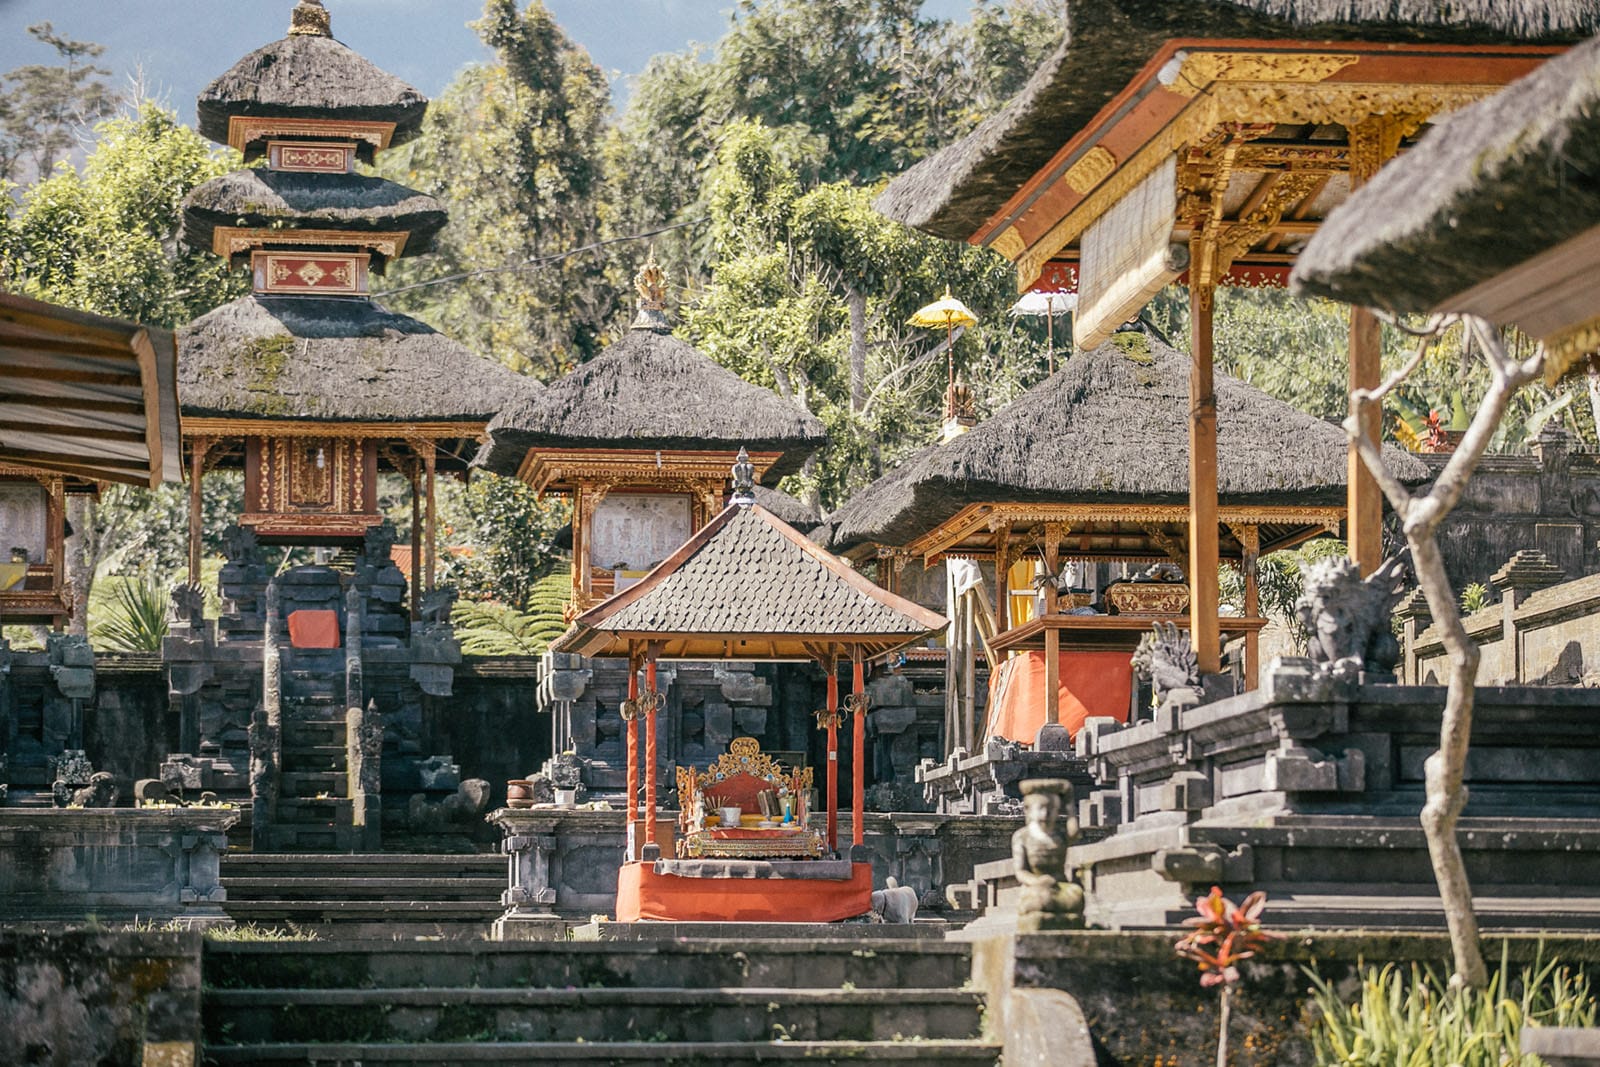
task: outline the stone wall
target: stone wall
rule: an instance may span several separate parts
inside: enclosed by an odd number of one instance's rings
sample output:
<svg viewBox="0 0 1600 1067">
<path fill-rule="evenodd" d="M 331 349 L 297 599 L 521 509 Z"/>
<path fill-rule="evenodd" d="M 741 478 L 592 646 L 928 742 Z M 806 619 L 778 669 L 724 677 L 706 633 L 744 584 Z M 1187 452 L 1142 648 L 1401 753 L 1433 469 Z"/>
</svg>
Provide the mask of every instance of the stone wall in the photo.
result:
<svg viewBox="0 0 1600 1067">
<path fill-rule="evenodd" d="M 5 1035 L 0 1057 L 8 1062 L 47 1064 L 143 1064 L 149 1067 L 183 1067 L 199 1063 L 201 971 L 201 936 L 193 933 L 82 931 L 39 933 L 0 930 L 0 1034 Z"/>
<path fill-rule="evenodd" d="M 1013 991 L 1039 989 L 1064 990 L 1077 1000 L 1104 1063 L 1125 1067 L 1193 1067 L 1215 1059 L 1218 991 L 1199 987 L 1195 965 L 1174 956 L 1175 933 L 1114 933 L 1087 931 L 980 937 L 974 941 L 974 985 L 988 996 L 986 1027 L 994 1037 L 1008 1037 L 1008 1001 Z M 1267 945 L 1241 967 L 1243 975 L 1233 1000 L 1229 1063 L 1235 1067 L 1311 1067 L 1315 1062 L 1308 1031 L 1314 1012 L 1306 968 L 1312 968 L 1348 999 L 1356 996 L 1360 965 L 1427 963 L 1448 974 L 1451 950 L 1441 935 L 1299 932 Z M 1600 938 L 1555 938 L 1533 935 L 1488 939 L 1484 956 L 1498 964 L 1503 950 L 1514 968 L 1540 958 L 1593 969 L 1600 960 Z M 1295 930 L 1275 923 L 1270 900 L 1265 917 L 1268 928 Z"/>
</svg>

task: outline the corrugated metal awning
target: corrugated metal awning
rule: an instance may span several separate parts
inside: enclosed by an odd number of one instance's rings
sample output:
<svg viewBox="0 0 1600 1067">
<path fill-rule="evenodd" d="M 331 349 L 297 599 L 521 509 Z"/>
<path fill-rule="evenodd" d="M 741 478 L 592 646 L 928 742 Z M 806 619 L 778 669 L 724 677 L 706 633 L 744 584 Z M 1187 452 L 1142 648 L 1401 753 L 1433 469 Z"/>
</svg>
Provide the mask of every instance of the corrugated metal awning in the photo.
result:
<svg viewBox="0 0 1600 1067">
<path fill-rule="evenodd" d="M 171 331 L 81 312 L 10 294 L 0 293 L 0 463 L 22 465 L 91 479 L 147 486 L 182 480 L 179 413 L 176 389 L 176 347 Z"/>
</svg>

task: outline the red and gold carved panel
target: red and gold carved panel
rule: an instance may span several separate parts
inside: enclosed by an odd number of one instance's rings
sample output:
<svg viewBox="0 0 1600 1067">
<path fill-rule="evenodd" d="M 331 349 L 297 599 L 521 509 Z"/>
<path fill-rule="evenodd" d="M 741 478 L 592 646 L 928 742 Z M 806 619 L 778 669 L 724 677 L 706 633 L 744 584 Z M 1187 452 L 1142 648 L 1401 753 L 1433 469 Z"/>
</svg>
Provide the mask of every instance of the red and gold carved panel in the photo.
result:
<svg viewBox="0 0 1600 1067">
<path fill-rule="evenodd" d="M 353 536 L 382 519 L 377 508 L 376 447 L 373 441 L 344 438 L 292 437 L 248 439 L 246 449 L 245 524 L 255 526 L 262 536 L 294 537 L 300 534 L 323 537 Z"/>
<path fill-rule="evenodd" d="M 256 251 L 252 253 L 255 292 L 263 294 L 337 296 L 361 296 L 367 293 L 370 255 L 362 253 L 309 253 Z"/>
<path fill-rule="evenodd" d="M 354 143 L 291 142 L 273 140 L 268 142 L 268 165 L 271 170 L 301 173 L 328 173 L 341 174 L 350 172 L 354 166 L 356 147 Z"/>
</svg>

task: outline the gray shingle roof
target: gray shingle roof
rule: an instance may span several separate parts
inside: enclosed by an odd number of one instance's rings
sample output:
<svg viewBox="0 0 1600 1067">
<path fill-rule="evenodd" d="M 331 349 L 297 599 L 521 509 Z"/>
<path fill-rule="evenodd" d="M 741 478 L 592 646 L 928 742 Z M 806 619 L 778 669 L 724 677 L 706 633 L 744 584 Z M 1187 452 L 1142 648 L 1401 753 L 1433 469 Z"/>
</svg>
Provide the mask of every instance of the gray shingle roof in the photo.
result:
<svg viewBox="0 0 1600 1067">
<path fill-rule="evenodd" d="M 874 653 L 890 650 L 945 626 L 943 617 L 883 589 L 810 541 L 759 505 L 729 507 L 641 582 L 578 617 L 572 629 L 551 647 L 557 651 L 603 654 L 611 635 L 678 637 L 707 634 L 730 639 L 729 658 L 803 658 L 804 644 L 869 638 Z M 741 648 L 740 634 L 759 639 L 755 648 Z"/>
</svg>

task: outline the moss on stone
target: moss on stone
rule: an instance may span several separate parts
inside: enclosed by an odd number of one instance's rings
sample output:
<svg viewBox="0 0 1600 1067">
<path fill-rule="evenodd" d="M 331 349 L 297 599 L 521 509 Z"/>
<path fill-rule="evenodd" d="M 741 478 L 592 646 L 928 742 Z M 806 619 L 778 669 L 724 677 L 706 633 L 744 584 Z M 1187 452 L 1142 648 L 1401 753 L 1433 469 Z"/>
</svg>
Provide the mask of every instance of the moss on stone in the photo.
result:
<svg viewBox="0 0 1600 1067">
<path fill-rule="evenodd" d="M 1114 334 L 1110 342 L 1131 361 L 1142 364 L 1148 364 L 1154 361 L 1148 336 L 1141 333 L 1131 331 Z"/>
</svg>

